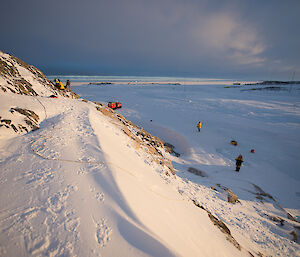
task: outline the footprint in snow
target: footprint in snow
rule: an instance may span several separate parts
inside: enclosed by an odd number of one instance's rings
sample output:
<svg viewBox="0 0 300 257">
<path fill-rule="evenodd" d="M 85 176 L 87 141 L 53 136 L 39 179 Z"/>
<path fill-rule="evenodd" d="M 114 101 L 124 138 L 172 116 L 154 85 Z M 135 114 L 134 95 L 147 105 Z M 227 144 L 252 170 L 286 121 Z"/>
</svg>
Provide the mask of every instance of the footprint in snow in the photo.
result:
<svg viewBox="0 0 300 257">
<path fill-rule="evenodd" d="M 112 230 L 107 224 L 107 222 L 103 217 L 100 222 L 96 224 L 96 240 L 100 247 L 105 247 L 111 239 Z"/>
<path fill-rule="evenodd" d="M 102 202 L 104 202 L 104 193 L 100 192 L 96 192 L 95 197 L 96 199 Z M 97 190 L 94 188 L 95 187 L 90 186 L 90 192 L 93 193 Z"/>
<path fill-rule="evenodd" d="M 104 202 L 104 193 L 100 192 L 97 192 L 95 196 L 97 200 L 102 201 L 100 202 Z"/>
<path fill-rule="evenodd" d="M 65 207 L 67 198 L 68 198 L 71 191 L 74 191 L 74 187 L 69 185 L 69 186 L 66 187 L 64 191 L 59 192 L 48 198 L 48 210 L 55 213 L 60 213 Z"/>
<path fill-rule="evenodd" d="M 53 179 L 54 177 L 53 173 L 52 173 L 51 169 L 40 169 L 36 170 L 32 170 L 25 172 L 24 177 L 27 179 L 26 184 L 29 184 L 33 182 L 42 182 L 42 181 L 46 183 Z"/>
</svg>

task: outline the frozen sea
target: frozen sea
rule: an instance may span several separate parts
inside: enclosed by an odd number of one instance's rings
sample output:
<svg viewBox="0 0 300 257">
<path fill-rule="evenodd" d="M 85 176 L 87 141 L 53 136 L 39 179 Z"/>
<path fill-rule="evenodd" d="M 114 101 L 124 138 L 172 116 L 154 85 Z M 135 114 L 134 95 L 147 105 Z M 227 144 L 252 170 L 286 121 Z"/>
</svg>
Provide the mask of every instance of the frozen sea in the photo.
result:
<svg viewBox="0 0 300 257">
<path fill-rule="evenodd" d="M 123 107 L 117 111 L 136 124 L 153 134 L 174 145 L 177 152 L 181 154 L 180 160 L 173 161 L 174 167 L 183 173 L 191 165 L 204 171 L 216 179 L 225 179 L 228 186 L 232 186 L 233 181 L 241 179 L 263 186 L 267 192 L 271 192 L 290 208 L 300 208 L 300 157 L 300 85 L 273 86 L 269 85 L 259 86 L 236 86 L 232 85 L 234 81 L 213 79 L 162 78 L 122 77 L 100 77 L 95 78 L 85 77 L 81 86 L 72 87 L 74 91 L 85 99 L 101 102 L 105 104 L 110 101 L 120 101 Z M 238 178 L 234 172 L 234 159 L 239 154 L 243 154 L 245 161 Z M 113 82 L 109 85 L 95 85 L 87 82 Z M 202 121 L 203 125 L 200 133 L 197 132 L 196 125 L 198 121 Z M 230 145 L 230 140 L 236 140 L 238 144 L 237 148 Z M 250 153 L 251 148 L 255 150 L 255 154 Z"/>
</svg>

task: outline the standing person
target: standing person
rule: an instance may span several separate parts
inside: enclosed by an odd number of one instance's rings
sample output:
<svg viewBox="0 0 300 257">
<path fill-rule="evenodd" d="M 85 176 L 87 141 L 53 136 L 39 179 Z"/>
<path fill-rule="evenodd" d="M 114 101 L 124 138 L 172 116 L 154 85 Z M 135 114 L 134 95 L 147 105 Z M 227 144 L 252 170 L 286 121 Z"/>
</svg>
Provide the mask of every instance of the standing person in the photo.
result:
<svg viewBox="0 0 300 257">
<path fill-rule="evenodd" d="M 199 121 L 197 125 L 198 131 L 199 133 L 202 126 L 202 123 Z"/>
<path fill-rule="evenodd" d="M 69 78 L 66 82 L 66 90 L 70 91 L 71 89 L 70 82 Z"/>
<path fill-rule="evenodd" d="M 60 80 L 57 78 L 55 78 L 54 82 L 56 87 L 59 88 L 59 84 Z"/>
<path fill-rule="evenodd" d="M 242 162 L 244 162 L 242 155 L 240 155 L 235 159 L 236 161 L 236 170 L 238 173 L 242 164 Z"/>
<path fill-rule="evenodd" d="M 59 82 L 59 88 L 60 90 L 64 90 L 65 88 L 62 82 Z"/>
</svg>

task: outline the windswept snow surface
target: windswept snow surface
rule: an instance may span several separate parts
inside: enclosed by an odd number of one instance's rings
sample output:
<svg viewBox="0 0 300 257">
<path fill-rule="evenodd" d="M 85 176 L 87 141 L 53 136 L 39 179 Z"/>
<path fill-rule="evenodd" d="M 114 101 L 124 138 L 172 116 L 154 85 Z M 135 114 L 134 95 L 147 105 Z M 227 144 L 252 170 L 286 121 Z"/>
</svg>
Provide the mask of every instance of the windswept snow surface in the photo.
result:
<svg viewBox="0 0 300 257">
<path fill-rule="evenodd" d="M 216 226 L 212 224 L 206 212 L 196 207 L 188 197 L 179 193 L 177 187 L 186 184 L 179 178 L 165 175 L 166 170 L 160 165 L 151 162 L 145 153 L 132 147 L 130 139 L 106 116 L 95 109 L 96 105 L 78 100 L 63 98 L 31 97 L 0 92 L 1 112 L 12 103 L 17 103 L 20 108 L 24 107 L 35 110 L 41 119 L 40 129 L 22 136 L 15 136 L 13 131 L 0 139 L 0 184 L 0 207 L 0 256 L 13 256 L 247 256 L 246 248 L 240 251 L 231 244 Z"/>
<path fill-rule="evenodd" d="M 74 88 L 75 92 L 84 97 L 91 100 L 106 102 L 111 101 L 121 101 L 123 105 L 119 112 L 129 119 L 149 132 L 174 145 L 175 151 L 181 154 L 179 158 L 171 157 L 179 179 L 170 183 L 183 196 L 194 199 L 227 224 L 234 236 L 241 245 L 255 253 L 261 253 L 267 256 L 300 256 L 299 242 L 294 241 L 293 231 L 299 234 L 299 222 L 292 221 L 286 217 L 290 214 L 299 221 L 300 211 L 300 157 L 300 86 L 296 85 L 273 89 L 266 86 L 234 86 L 230 87 L 223 85 L 151 85 L 140 82 L 138 84 L 88 85 L 84 85 Z M 227 188 L 237 194 L 240 202 L 233 205 L 227 202 Z M 235 159 L 239 154 L 243 155 L 245 161 L 239 173 L 235 171 Z M 190 166 L 202 171 L 205 177 L 197 176 L 187 171 Z M 196 127 L 198 121 L 202 121 L 203 126 L 199 134 Z M 237 140 L 238 146 L 230 145 L 230 140 Z M 255 149 L 255 153 L 250 153 L 251 149 Z"/>
</svg>

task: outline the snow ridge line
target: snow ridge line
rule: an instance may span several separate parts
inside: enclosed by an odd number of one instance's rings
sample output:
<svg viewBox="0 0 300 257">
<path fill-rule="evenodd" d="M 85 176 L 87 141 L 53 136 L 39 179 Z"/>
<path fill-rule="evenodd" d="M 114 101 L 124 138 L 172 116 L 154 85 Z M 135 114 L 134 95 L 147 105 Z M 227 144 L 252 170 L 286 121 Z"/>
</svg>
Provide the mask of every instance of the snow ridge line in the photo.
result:
<svg viewBox="0 0 300 257">
<path fill-rule="evenodd" d="M 39 136 L 36 140 L 32 139 L 30 143 L 30 148 L 35 155 L 45 160 L 61 162 L 65 162 L 83 164 L 99 164 L 109 166 L 107 165 L 113 166 L 124 172 L 137 179 L 137 177 L 131 172 L 130 171 L 119 166 L 114 163 L 106 161 L 98 162 L 100 161 L 91 161 L 73 160 L 58 158 L 53 158 L 47 157 L 38 152 L 45 146 L 36 145 L 38 139 L 44 139 L 51 138 L 48 136 Z M 153 193 L 160 197 L 170 201 L 174 201 L 181 202 L 185 201 L 185 199 L 180 199 L 170 198 L 163 195 L 157 192 L 146 186 L 145 187 L 148 191 Z M 43 104 L 39 99 L 35 98 L 38 102 L 42 105 L 45 112 L 45 122 L 49 122 L 47 119 L 47 115 L 46 108 Z M 53 123 L 52 125 L 52 129 L 56 131 L 57 127 L 56 129 Z"/>
</svg>

